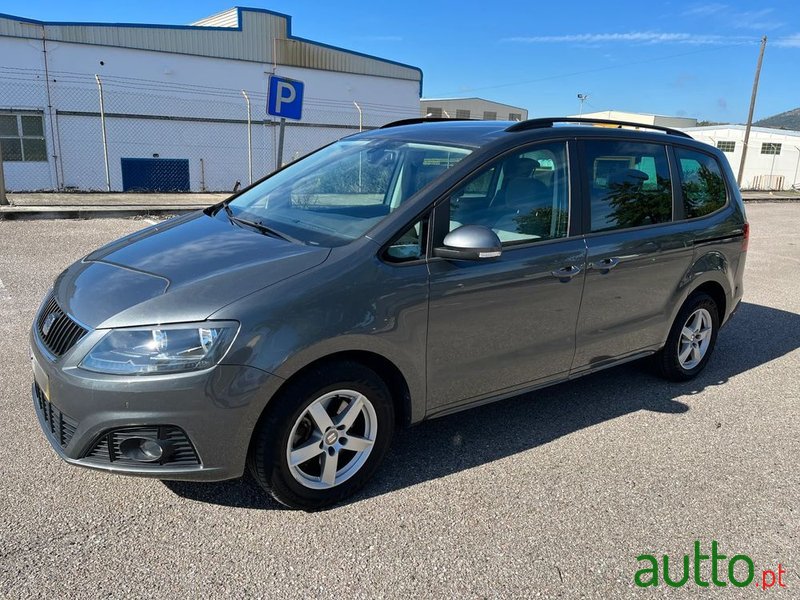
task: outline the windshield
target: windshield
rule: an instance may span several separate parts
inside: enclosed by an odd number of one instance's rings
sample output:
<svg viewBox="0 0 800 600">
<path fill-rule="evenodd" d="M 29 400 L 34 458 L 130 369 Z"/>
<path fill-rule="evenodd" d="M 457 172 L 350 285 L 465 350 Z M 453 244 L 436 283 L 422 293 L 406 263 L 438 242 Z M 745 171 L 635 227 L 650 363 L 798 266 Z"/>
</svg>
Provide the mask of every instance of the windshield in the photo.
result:
<svg viewBox="0 0 800 600">
<path fill-rule="evenodd" d="M 359 237 L 401 205 L 404 201 L 471 152 L 467 149 L 445 146 L 376 139 L 341 141 L 325 148 L 293 164 L 231 201 L 229 207 L 234 218 L 260 224 L 304 243 L 323 246 L 343 245 Z"/>
</svg>

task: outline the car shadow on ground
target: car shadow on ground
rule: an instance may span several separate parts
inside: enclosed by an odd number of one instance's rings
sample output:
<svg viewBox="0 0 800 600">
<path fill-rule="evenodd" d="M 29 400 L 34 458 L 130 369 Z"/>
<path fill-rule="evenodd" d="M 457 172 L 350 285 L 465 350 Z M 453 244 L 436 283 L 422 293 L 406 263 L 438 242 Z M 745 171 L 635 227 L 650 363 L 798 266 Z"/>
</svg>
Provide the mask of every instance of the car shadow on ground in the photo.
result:
<svg viewBox="0 0 800 600">
<path fill-rule="evenodd" d="M 686 383 L 670 383 L 657 378 L 644 363 L 628 364 L 517 397 L 430 421 L 397 433 L 383 465 L 374 479 L 351 502 L 387 493 L 495 461 L 542 445 L 585 428 L 641 410 L 658 412 L 667 416 L 687 412 L 689 407 L 675 398 L 698 393 L 711 386 L 723 384 L 733 377 L 783 356 L 800 347 L 800 315 L 760 305 L 742 303 L 735 316 L 720 332 L 715 353 L 704 372 L 694 380 Z M 262 492 L 249 476 L 239 480 L 215 483 L 163 482 L 177 495 L 193 500 L 235 507 L 262 509 L 278 509 L 283 508 Z"/>
</svg>

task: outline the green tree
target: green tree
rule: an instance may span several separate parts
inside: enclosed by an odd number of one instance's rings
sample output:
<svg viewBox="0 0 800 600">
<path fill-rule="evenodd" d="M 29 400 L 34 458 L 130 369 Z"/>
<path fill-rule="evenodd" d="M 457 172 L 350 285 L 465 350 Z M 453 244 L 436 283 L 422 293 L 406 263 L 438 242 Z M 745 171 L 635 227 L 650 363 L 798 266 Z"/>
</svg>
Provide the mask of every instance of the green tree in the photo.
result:
<svg viewBox="0 0 800 600">
<path fill-rule="evenodd" d="M 657 176 L 657 183 L 655 189 L 641 189 L 641 183 L 627 181 L 609 186 L 609 191 L 606 199 L 613 210 L 608 218 L 610 224 L 616 223 L 617 228 L 633 227 L 667 221 L 671 220 L 672 206 L 670 179 Z"/>
</svg>

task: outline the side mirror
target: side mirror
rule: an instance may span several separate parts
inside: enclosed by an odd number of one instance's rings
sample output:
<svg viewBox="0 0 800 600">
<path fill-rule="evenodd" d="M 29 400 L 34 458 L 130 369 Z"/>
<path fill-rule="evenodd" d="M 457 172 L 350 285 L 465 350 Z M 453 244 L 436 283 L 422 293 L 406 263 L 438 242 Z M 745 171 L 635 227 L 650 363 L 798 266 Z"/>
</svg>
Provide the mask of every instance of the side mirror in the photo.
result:
<svg viewBox="0 0 800 600">
<path fill-rule="evenodd" d="M 433 256 L 455 260 L 480 260 L 500 257 L 502 251 L 501 242 L 496 233 L 487 227 L 478 225 L 463 225 L 452 231 L 445 236 L 442 247 L 433 248 Z"/>
</svg>

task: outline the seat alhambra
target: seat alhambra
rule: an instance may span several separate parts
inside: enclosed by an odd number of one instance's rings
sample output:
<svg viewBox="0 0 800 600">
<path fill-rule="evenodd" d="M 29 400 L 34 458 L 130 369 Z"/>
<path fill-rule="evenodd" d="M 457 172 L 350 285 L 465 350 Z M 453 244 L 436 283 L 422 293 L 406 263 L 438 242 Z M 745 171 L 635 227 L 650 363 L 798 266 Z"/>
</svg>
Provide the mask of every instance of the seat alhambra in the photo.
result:
<svg viewBox="0 0 800 600">
<path fill-rule="evenodd" d="M 343 500 L 364 485 L 382 461 L 396 428 L 522 393 L 647 356 L 666 379 L 687 380 L 699 374 L 710 359 L 719 330 L 739 304 L 749 232 L 742 200 L 726 159 L 719 151 L 673 129 L 580 119 L 538 119 L 516 123 L 414 119 L 347 137 L 291 164 L 219 204 L 147 228 L 93 251 L 60 274 L 38 310 L 30 335 L 35 410 L 49 443 L 67 463 L 111 472 L 173 480 L 213 481 L 241 477 L 246 469 L 279 503 L 312 510 Z"/>
</svg>

